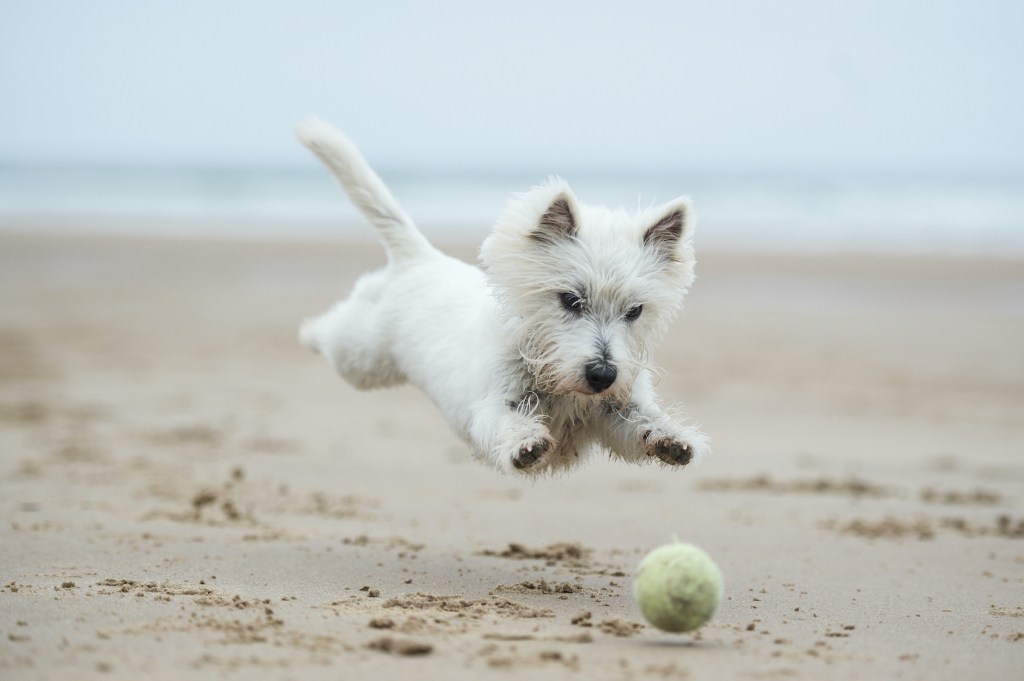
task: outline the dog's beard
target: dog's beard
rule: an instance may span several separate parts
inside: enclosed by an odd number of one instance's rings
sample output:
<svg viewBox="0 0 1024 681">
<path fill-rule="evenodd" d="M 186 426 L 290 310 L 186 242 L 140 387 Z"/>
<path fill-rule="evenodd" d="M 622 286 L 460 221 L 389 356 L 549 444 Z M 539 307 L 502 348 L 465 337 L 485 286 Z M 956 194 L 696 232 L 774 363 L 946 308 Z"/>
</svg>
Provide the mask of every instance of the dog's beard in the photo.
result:
<svg viewBox="0 0 1024 681">
<path fill-rule="evenodd" d="M 519 353 L 533 381 L 535 387 L 539 392 L 550 395 L 562 395 L 574 393 L 582 393 L 584 389 L 579 377 L 573 373 L 562 370 L 562 363 L 558 362 L 555 356 L 556 343 L 550 341 L 544 342 L 535 335 L 526 335 L 519 345 Z"/>
<path fill-rule="evenodd" d="M 632 385 L 637 375 L 648 366 L 647 353 L 640 349 L 637 361 L 625 356 L 620 357 L 615 363 L 619 375 L 615 383 L 606 390 L 597 392 L 587 384 L 584 371 L 585 361 L 568 361 L 558 353 L 560 348 L 558 342 L 538 334 L 528 334 L 519 344 L 519 352 L 537 392 L 553 396 L 569 396 L 583 398 L 594 398 L 605 401 L 628 402 Z"/>
</svg>

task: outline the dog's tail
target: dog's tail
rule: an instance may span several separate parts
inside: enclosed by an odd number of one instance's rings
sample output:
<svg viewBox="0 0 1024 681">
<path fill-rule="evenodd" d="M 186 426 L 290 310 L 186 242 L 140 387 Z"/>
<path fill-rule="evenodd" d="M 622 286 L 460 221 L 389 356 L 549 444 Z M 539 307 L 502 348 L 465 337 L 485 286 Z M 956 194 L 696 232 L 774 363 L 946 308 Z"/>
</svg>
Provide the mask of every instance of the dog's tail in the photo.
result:
<svg viewBox="0 0 1024 681">
<path fill-rule="evenodd" d="M 376 228 L 392 261 L 403 260 L 434 249 L 391 194 L 377 174 L 372 170 L 355 145 L 343 134 L 322 120 L 312 118 L 302 122 L 295 131 L 301 142 L 315 154 L 333 173 L 351 200 Z"/>
</svg>

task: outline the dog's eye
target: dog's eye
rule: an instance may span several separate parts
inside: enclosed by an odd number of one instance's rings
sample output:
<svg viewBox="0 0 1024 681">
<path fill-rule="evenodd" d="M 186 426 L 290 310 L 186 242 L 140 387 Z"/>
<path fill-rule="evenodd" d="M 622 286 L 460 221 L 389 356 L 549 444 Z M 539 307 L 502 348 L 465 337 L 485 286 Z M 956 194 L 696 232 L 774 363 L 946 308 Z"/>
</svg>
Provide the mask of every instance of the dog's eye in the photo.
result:
<svg viewBox="0 0 1024 681">
<path fill-rule="evenodd" d="M 560 301 L 563 307 L 568 311 L 574 314 L 580 314 L 584 308 L 584 304 L 581 298 L 572 293 L 565 292 L 560 294 L 559 295 Z"/>
<path fill-rule="evenodd" d="M 630 322 L 636 320 L 641 314 L 643 309 L 643 305 L 637 305 L 627 310 L 625 314 L 625 319 Z"/>
</svg>

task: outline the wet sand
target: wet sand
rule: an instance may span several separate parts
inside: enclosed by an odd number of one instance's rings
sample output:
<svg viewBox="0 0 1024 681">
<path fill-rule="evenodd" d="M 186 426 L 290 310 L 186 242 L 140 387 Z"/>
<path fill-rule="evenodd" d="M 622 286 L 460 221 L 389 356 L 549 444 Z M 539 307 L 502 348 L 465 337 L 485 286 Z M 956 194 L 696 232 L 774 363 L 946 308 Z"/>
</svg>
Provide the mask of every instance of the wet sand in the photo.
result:
<svg viewBox="0 0 1024 681">
<path fill-rule="evenodd" d="M 1024 267 L 1020 261 L 699 253 L 698 278 L 684 312 L 656 356 L 664 372 L 659 391 L 702 422 L 716 453 L 701 466 L 680 471 L 598 460 L 565 477 L 533 481 L 503 476 L 474 462 L 425 397 L 410 388 L 360 394 L 295 343 L 297 323 L 345 293 L 358 275 L 384 262 L 375 242 L 289 243 L 3 235 L 0 242 L 0 677 L 7 679 L 104 678 L 587 678 L 1010 679 L 1024 668 Z M 644 624 L 631 596 L 631 572 L 643 553 L 673 536 L 699 544 L 717 560 L 726 579 L 726 599 L 714 620 L 693 635 L 669 635 Z M 472 245 L 453 250 L 471 260 Z"/>
</svg>

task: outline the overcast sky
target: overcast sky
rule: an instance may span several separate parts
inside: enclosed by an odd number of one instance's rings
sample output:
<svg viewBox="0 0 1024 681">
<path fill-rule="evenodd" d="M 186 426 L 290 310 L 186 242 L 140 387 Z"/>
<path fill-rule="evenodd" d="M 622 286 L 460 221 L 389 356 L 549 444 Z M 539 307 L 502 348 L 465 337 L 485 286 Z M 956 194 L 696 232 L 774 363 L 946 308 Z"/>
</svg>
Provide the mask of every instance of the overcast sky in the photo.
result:
<svg viewBox="0 0 1024 681">
<path fill-rule="evenodd" d="M 144 0 L 0 0 L 0 162 L 238 165 L 309 165 L 290 132 L 296 121 L 314 112 L 344 128 L 382 168 L 615 168 L 737 171 L 830 168 L 871 170 L 1024 171 L 1024 1 L 824 1 L 676 2 L 666 1 L 592 2 L 441 0 L 418 2 Z"/>
</svg>

